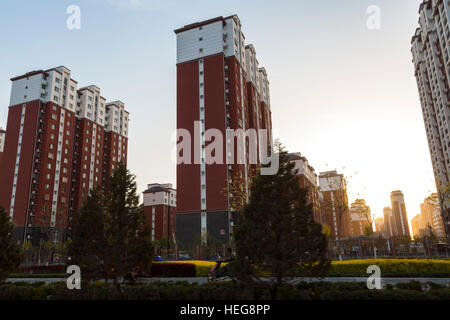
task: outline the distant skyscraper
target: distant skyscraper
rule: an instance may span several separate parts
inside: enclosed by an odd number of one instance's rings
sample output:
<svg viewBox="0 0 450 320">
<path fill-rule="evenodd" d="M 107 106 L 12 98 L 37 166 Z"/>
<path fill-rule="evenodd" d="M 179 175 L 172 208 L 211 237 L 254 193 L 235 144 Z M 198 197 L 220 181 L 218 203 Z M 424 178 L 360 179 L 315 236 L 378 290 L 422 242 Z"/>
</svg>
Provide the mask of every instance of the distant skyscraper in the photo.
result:
<svg viewBox="0 0 450 320">
<path fill-rule="evenodd" d="M 365 199 L 356 199 L 354 203 L 352 203 L 350 208 L 351 230 L 351 235 L 354 236 L 364 235 L 367 227 L 370 227 L 370 221 L 372 221 L 371 210 L 370 212 L 370 207 L 366 205 Z"/>
<path fill-rule="evenodd" d="M 249 164 L 249 148 L 254 140 L 247 141 L 246 136 L 236 136 L 231 139 L 225 138 L 227 130 L 267 129 L 271 138 L 271 114 L 269 84 L 266 69 L 259 67 L 254 47 L 246 44 L 238 15 L 227 17 L 220 17 L 188 25 L 176 30 L 177 44 L 177 129 L 190 132 L 191 159 L 189 163 L 181 163 L 177 165 L 177 235 L 182 243 L 188 244 L 199 238 L 204 240 L 209 235 L 224 243 L 231 242 L 234 214 L 232 186 L 237 183 L 242 184 L 243 190 L 248 197 L 251 180 L 251 171 L 259 164 Z M 223 136 L 223 147 L 221 151 L 225 156 L 220 163 L 208 163 L 207 157 L 208 147 L 212 142 L 206 133 L 209 129 L 218 130 Z M 240 162 L 235 156 L 240 150 L 243 155 Z M 196 152 L 196 146 L 201 146 L 201 150 Z M 260 140 L 257 147 L 261 145 Z"/>
<path fill-rule="evenodd" d="M 338 235 L 340 235 L 340 239 L 345 238 L 351 235 L 351 223 L 348 204 L 347 186 L 343 175 L 339 174 L 335 171 L 329 171 L 327 172 L 323 172 L 319 174 L 319 182 L 321 198 L 321 214 L 325 225 L 327 225 L 330 229 L 330 238 L 334 240 L 338 240 Z"/>
<path fill-rule="evenodd" d="M 124 109 L 112 111 L 107 107 L 106 100 L 100 94 L 100 88 L 93 86 L 77 89 L 78 84 L 71 76 L 70 70 L 61 66 L 48 70 L 34 71 L 11 79 L 12 85 L 3 160 L 0 172 L 0 203 L 10 214 L 15 224 L 13 238 L 14 242 L 29 240 L 36 246 L 42 241 L 62 242 L 70 236 L 73 212 L 79 210 L 92 188 L 103 184 L 120 158 L 126 163 L 128 128 L 128 114 Z M 107 136 L 112 136 L 113 143 L 105 143 Z"/>
<path fill-rule="evenodd" d="M 148 184 L 147 190 L 143 192 L 144 211 L 146 218 L 146 223 L 151 226 L 152 234 L 152 240 L 160 240 L 164 238 L 170 241 L 175 241 L 176 235 L 176 206 L 177 202 L 176 197 L 176 190 L 172 188 L 172 184 L 161 184 L 156 183 L 152 184 Z"/>
<path fill-rule="evenodd" d="M 392 209 L 389 207 L 385 207 L 383 210 L 383 215 L 384 225 L 385 235 L 389 238 L 394 236 L 394 226 L 395 226 Z"/>
<path fill-rule="evenodd" d="M 450 236 L 450 190 L 449 186 L 450 176 L 450 84 L 450 5 L 450 1 L 436 0 L 426 0 L 421 3 L 419 11 L 419 25 L 412 39 L 412 50 L 413 60 L 425 126 L 437 190 L 438 190 L 442 207 L 442 214 L 447 235 Z"/>
<path fill-rule="evenodd" d="M 384 219 L 383 217 L 379 217 L 374 220 L 375 225 L 375 231 L 380 234 L 380 235 L 385 236 Z"/>
<path fill-rule="evenodd" d="M 416 241 L 417 239 L 417 238 L 421 236 L 421 230 L 422 219 L 421 214 L 418 214 L 411 219 L 411 227 L 413 236 Z"/>
<path fill-rule="evenodd" d="M 410 237 L 409 225 L 408 220 L 403 193 L 399 190 L 391 192 L 391 203 L 393 219 L 393 230 L 394 236 L 405 236 Z"/>
</svg>

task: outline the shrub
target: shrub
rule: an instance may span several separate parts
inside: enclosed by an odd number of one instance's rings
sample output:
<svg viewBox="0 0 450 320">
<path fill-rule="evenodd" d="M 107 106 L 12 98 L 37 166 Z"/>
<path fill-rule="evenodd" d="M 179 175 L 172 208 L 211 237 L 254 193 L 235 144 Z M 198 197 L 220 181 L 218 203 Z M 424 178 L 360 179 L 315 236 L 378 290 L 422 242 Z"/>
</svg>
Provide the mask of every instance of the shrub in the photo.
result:
<svg viewBox="0 0 450 320">
<path fill-rule="evenodd" d="M 330 269 L 326 276 L 367 276 L 367 267 L 371 265 L 376 265 L 380 267 L 382 277 L 415 277 L 419 276 L 424 277 L 446 277 L 450 276 L 450 261 L 444 260 L 402 259 L 369 259 L 365 260 L 333 261 Z"/>
<path fill-rule="evenodd" d="M 151 267 L 150 274 L 151 277 L 196 277 L 196 266 L 191 263 L 153 263 Z"/>
<path fill-rule="evenodd" d="M 0 300 L 137 300 L 260 300 L 271 299 L 271 284 L 262 283 L 249 285 L 231 282 L 224 282 L 210 283 L 199 285 L 186 282 L 157 282 L 146 285 L 123 286 L 119 288 L 110 284 L 100 283 L 82 283 L 82 290 L 68 290 L 65 283 L 55 283 L 48 285 L 41 283 L 31 285 L 22 283 L 16 284 L 7 283 L 0 286 Z M 276 300 L 450 300 L 450 288 L 437 288 L 427 291 L 413 282 L 395 289 L 369 290 L 362 283 L 355 283 L 304 282 L 296 285 L 285 285 L 277 289 Z"/>
<path fill-rule="evenodd" d="M 196 274 L 194 275 L 197 277 L 206 277 L 208 276 L 211 269 L 216 263 L 216 262 L 209 261 L 195 260 L 190 260 L 189 263 L 195 265 Z M 171 262 L 166 263 L 168 264 L 183 264 L 187 262 L 185 261 L 173 261 Z M 224 263 L 220 266 L 224 266 L 228 263 Z"/>
<path fill-rule="evenodd" d="M 408 283 L 400 283 L 396 284 L 396 287 L 399 289 L 412 290 L 421 291 L 422 289 L 422 285 L 420 282 L 416 281 L 411 281 Z"/>
<path fill-rule="evenodd" d="M 18 269 L 18 273 L 27 274 L 60 274 L 65 273 L 66 269 L 66 265 L 47 265 L 49 266 L 41 265 L 34 265 L 30 266 L 20 266 Z"/>
</svg>

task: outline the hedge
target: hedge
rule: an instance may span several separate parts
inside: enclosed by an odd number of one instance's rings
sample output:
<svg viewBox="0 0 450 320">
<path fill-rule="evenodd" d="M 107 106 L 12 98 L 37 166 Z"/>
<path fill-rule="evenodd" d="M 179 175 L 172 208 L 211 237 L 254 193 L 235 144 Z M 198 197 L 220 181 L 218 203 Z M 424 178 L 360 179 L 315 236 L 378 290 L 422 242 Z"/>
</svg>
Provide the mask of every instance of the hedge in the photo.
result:
<svg viewBox="0 0 450 320">
<path fill-rule="evenodd" d="M 172 263 L 156 262 L 152 264 L 150 271 L 150 276 L 153 277 L 196 277 L 196 268 L 195 264 L 191 263 Z"/>
<path fill-rule="evenodd" d="M 82 284 L 82 290 L 68 290 L 65 283 L 57 283 L 46 285 L 42 283 L 36 283 L 32 285 L 25 283 L 6 284 L 0 285 L 0 300 L 271 300 L 274 292 L 268 284 L 243 285 L 231 282 L 211 283 L 199 285 L 186 282 L 159 282 L 146 285 L 137 284 L 124 286 L 120 288 L 102 283 Z M 319 282 L 308 283 L 304 282 L 296 285 L 284 285 L 276 290 L 275 300 L 422 300 L 450 300 L 450 287 L 438 284 L 422 284 L 415 282 L 400 284 L 380 290 L 368 290 L 365 283 L 341 283 Z"/>
<path fill-rule="evenodd" d="M 367 268 L 371 265 L 376 265 L 380 267 L 382 277 L 450 277 L 450 260 L 398 259 L 369 259 L 365 260 L 333 261 L 330 269 L 327 273 L 327 276 L 332 277 L 347 276 L 351 277 L 360 276 L 367 276 Z"/>
<path fill-rule="evenodd" d="M 195 265 L 196 273 L 196 277 L 206 277 L 208 276 L 211 269 L 215 264 L 216 266 L 216 262 L 199 260 L 189 260 L 188 262 Z M 186 263 L 186 261 L 171 261 L 167 263 L 174 263 L 172 264 Z M 222 263 L 221 266 L 224 266 L 228 263 Z"/>
<path fill-rule="evenodd" d="M 60 265 L 38 265 L 24 266 L 20 266 L 17 271 L 19 271 L 16 273 L 27 274 L 58 274 L 65 273 L 67 267 L 62 264 L 58 264 Z"/>
<path fill-rule="evenodd" d="M 380 267 L 382 277 L 450 277 L 450 260 L 406 259 L 369 259 L 365 260 L 332 261 L 330 268 L 325 276 L 330 277 L 367 277 L 367 267 L 371 265 L 376 265 Z M 194 260 L 190 261 L 153 262 L 150 272 L 150 277 L 207 277 L 211 269 L 217 263 L 210 261 L 205 261 Z M 41 266 L 22 267 L 18 270 L 23 274 L 15 274 L 9 276 L 11 277 L 66 277 L 65 270 L 65 266 L 61 265 Z M 309 275 L 299 269 L 293 276 L 301 277 Z M 259 270 L 258 275 L 262 277 L 269 277 L 269 272 Z"/>
<path fill-rule="evenodd" d="M 401 259 L 364 259 L 359 260 L 332 261 L 331 266 L 325 276 L 330 277 L 367 277 L 367 267 L 371 265 L 376 265 L 380 267 L 382 277 L 450 277 L 450 260 Z M 216 262 L 193 260 L 188 262 L 195 265 L 197 277 L 207 277 L 211 269 L 216 264 Z M 309 274 L 299 269 L 294 276 L 300 277 L 307 276 Z M 269 273 L 259 269 L 258 275 L 262 277 L 268 277 Z M 174 261 L 166 264 L 186 263 Z"/>
</svg>

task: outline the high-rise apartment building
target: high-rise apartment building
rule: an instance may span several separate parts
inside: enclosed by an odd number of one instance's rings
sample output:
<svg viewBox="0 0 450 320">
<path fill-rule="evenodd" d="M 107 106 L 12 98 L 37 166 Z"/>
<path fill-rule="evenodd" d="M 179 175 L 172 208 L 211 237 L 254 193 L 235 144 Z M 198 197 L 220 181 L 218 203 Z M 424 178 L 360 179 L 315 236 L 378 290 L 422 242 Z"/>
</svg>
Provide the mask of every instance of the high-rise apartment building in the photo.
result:
<svg viewBox="0 0 450 320">
<path fill-rule="evenodd" d="M 412 50 L 413 60 L 425 126 L 434 174 L 436 184 L 442 208 L 442 214 L 447 235 L 450 236 L 450 157 L 450 52 L 450 3 L 446 0 L 426 0 L 421 3 L 419 10 L 419 25 L 412 39 Z"/>
<path fill-rule="evenodd" d="M 425 198 L 423 203 L 420 205 L 421 211 L 421 222 L 420 229 L 424 229 L 426 233 L 430 234 L 429 233 L 429 229 L 430 227 L 435 236 L 441 238 L 445 238 L 445 233 L 443 219 L 442 219 L 440 207 L 438 195 L 437 193 L 432 193 L 429 197 Z"/>
<path fill-rule="evenodd" d="M 366 227 L 371 227 L 372 218 L 370 208 L 366 203 L 364 199 L 357 199 L 351 204 L 350 208 L 351 230 L 351 235 L 355 236 L 366 235 Z"/>
<path fill-rule="evenodd" d="M 421 214 L 418 214 L 412 218 L 411 221 L 411 226 L 413 238 L 416 240 L 422 235 L 422 230 L 423 232 L 422 225 L 422 219 Z"/>
<path fill-rule="evenodd" d="M 121 150 L 121 158 L 126 162 L 127 131 L 116 128 L 114 119 L 109 116 L 105 98 L 100 95 L 100 88 L 93 86 L 77 89 L 78 84 L 71 76 L 70 70 L 62 66 L 53 69 L 34 71 L 11 79 L 12 85 L 3 162 L 0 174 L 0 205 L 7 209 L 15 224 L 13 239 L 20 242 L 29 239 L 34 245 L 42 241 L 62 242 L 70 235 L 73 211 L 79 210 L 92 188 L 105 183 L 106 179 L 111 172 L 107 164 L 112 163 L 109 154 L 115 154 L 105 136 L 118 135 L 125 149 Z M 123 126 L 128 126 L 128 118 L 124 116 L 121 121 Z"/>
<path fill-rule="evenodd" d="M 208 234 L 224 243 L 230 241 L 232 234 L 233 217 L 236 209 L 233 204 L 233 185 L 239 183 L 248 198 L 252 175 L 259 162 L 258 154 L 264 141 L 259 141 L 259 136 L 247 139 L 245 134 L 227 135 L 227 131 L 232 130 L 246 132 L 250 129 L 268 129 L 268 141 L 271 137 L 271 112 L 269 86 L 266 70 L 259 66 L 253 46 L 245 44 L 245 39 L 238 16 L 234 15 L 227 17 L 220 17 L 188 25 L 175 31 L 177 38 L 177 130 L 188 132 L 192 138 L 187 144 L 190 148 L 189 156 L 184 149 L 182 155 L 190 160 L 177 165 L 177 235 L 182 243 L 191 243 L 197 238 L 206 239 Z M 215 162 L 207 160 L 213 141 L 216 148 L 215 154 L 220 160 Z M 222 136 L 214 140 L 211 136 L 211 129 Z M 221 158 L 218 154 L 226 155 Z"/>
<path fill-rule="evenodd" d="M 308 160 L 303 156 L 299 153 L 289 153 L 288 156 L 290 161 L 295 163 L 294 169 L 298 170 L 297 175 L 299 183 L 300 188 L 308 188 L 308 202 L 313 206 L 314 219 L 316 222 L 321 224 L 324 223 L 321 215 L 320 208 L 319 193 L 319 189 L 317 175 L 313 167 L 309 165 Z"/>
<path fill-rule="evenodd" d="M 347 189 L 346 182 L 343 175 L 337 173 L 334 169 L 334 171 L 323 172 L 319 174 L 319 183 L 321 198 L 321 202 L 320 207 L 323 220 L 323 224 L 327 225 L 330 229 L 330 239 L 337 240 L 351 236 L 351 223 L 349 211 Z"/>
<path fill-rule="evenodd" d="M 172 188 L 172 184 L 163 184 L 155 183 L 153 184 L 148 184 L 147 189 L 143 193 L 144 211 L 146 218 L 146 223 L 151 226 L 152 234 L 152 240 L 159 240 L 164 239 L 172 241 L 176 241 L 176 207 L 177 203 L 176 194 L 176 190 Z"/>
<path fill-rule="evenodd" d="M 405 236 L 410 237 L 410 233 L 408 220 L 403 193 L 399 190 L 391 192 L 391 202 L 393 222 L 392 227 L 393 232 L 393 236 Z"/>
<path fill-rule="evenodd" d="M 385 236 L 384 219 L 383 217 L 379 217 L 374 220 L 375 227 L 375 232 L 382 236 Z"/>
</svg>

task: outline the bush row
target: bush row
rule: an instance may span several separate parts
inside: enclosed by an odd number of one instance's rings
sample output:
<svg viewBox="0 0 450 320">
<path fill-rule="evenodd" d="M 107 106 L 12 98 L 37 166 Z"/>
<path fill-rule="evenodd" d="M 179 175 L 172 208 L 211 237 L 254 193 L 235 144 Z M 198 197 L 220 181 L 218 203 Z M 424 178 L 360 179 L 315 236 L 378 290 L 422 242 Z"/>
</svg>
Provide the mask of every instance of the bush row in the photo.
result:
<svg viewBox="0 0 450 320">
<path fill-rule="evenodd" d="M 369 259 L 365 260 L 333 261 L 327 275 L 331 277 L 346 276 L 367 276 L 367 268 L 371 265 L 376 265 L 380 267 L 382 277 L 450 277 L 450 260 L 400 259 Z"/>
<path fill-rule="evenodd" d="M 17 271 L 17 273 L 24 274 L 58 274 L 65 273 L 66 269 L 66 266 L 62 264 L 58 264 L 60 265 L 38 265 L 24 266 L 20 266 Z"/>
<path fill-rule="evenodd" d="M 329 270 L 326 275 L 329 277 L 367 277 L 367 268 L 371 265 L 376 265 L 380 267 L 382 277 L 450 277 L 450 260 L 430 260 L 408 259 L 368 259 L 366 260 L 333 261 Z M 203 261 L 191 261 L 187 262 L 163 262 L 153 263 L 149 275 L 152 277 L 207 277 L 215 262 Z M 33 275 L 33 277 L 45 277 L 58 275 L 57 277 L 65 276 L 65 266 L 61 265 L 52 265 L 50 266 L 36 266 L 20 267 L 19 271 L 22 275 L 14 274 L 9 277 L 27 277 L 27 275 Z M 307 276 L 309 275 L 300 269 L 293 275 L 298 277 Z M 267 271 L 259 270 L 258 275 L 264 277 L 270 276 Z"/>
<path fill-rule="evenodd" d="M 450 300 L 450 287 L 433 283 L 423 284 L 416 282 L 405 283 L 379 290 L 368 290 L 365 283 L 338 283 L 320 282 L 308 283 L 304 282 L 296 285 L 286 285 L 277 289 L 276 294 L 268 284 L 239 285 L 231 282 L 223 283 L 211 283 L 200 285 L 183 282 L 159 282 L 146 285 L 127 285 L 120 288 L 102 283 L 82 284 L 82 290 L 67 290 L 65 283 L 57 283 L 46 285 L 42 283 L 36 283 L 32 285 L 24 283 L 6 284 L 0 285 L 0 300 L 271 300 L 273 296 L 278 300 L 424 300 Z"/>
<path fill-rule="evenodd" d="M 382 277 L 450 277 L 450 260 L 440 260 L 408 259 L 368 259 L 364 260 L 333 261 L 330 268 L 325 276 L 330 277 L 367 277 L 367 268 L 372 265 L 376 265 L 380 267 Z M 202 262 L 192 261 L 196 266 L 196 273 L 198 277 L 206 277 L 215 262 Z M 294 276 L 301 277 L 310 275 L 299 267 Z M 258 268 L 257 275 L 263 277 L 270 277 L 269 272 L 259 269 Z"/>
<path fill-rule="evenodd" d="M 153 277 L 196 277 L 196 268 L 195 264 L 191 263 L 152 263 L 150 271 L 150 276 Z"/>
</svg>

